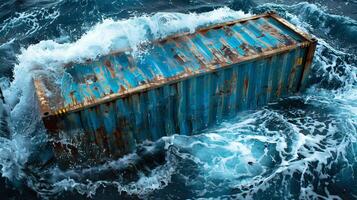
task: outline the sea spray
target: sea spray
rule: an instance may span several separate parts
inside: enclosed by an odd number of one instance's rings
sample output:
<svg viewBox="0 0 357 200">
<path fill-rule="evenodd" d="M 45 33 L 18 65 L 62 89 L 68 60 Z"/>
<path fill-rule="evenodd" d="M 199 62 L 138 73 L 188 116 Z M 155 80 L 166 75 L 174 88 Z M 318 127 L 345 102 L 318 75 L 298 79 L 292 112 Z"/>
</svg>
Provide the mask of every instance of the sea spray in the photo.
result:
<svg viewBox="0 0 357 200">
<path fill-rule="evenodd" d="M 244 17 L 251 16 L 241 11 L 235 11 L 225 7 L 208 12 L 199 14 L 195 13 L 184 14 L 180 13 L 167 13 L 161 12 L 151 15 L 144 15 L 122 20 L 105 19 L 96 25 L 76 41 L 69 43 L 59 43 L 54 40 L 43 40 L 36 44 L 31 45 L 26 48 L 22 48 L 21 53 L 17 57 L 18 63 L 14 68 L 14 75 L 13 79 L 8 87 L 4 88 L 4 97 L 10 108 L 9 118 L 12 122 L 11 134 L 15 139 L 3 142 L 4 152 L 4 156 L 19 155 L 18 159 L 4 159 L 5 162 L 0 163 L 3 167 L 3 171 L 2 175 L 12 180 L 19 180 L 23 178 L 23 170 L 26 166 L 27 160 L 33 154 L 38 152 L 34 149 L 41 144 L 46 135 L 39 117 L 37 103 L 34 97 L 34 87 L 32 83 L 32 75 L 38 73 L 45 73 L 53 77 L 54 82 L 60 80 L 63 73 L 65 64 L 76 62 L 83 62 L 89 59 L 95 59 L 102 55 L 112 52 L 125 49 L 132 49 L 133 54 L 137 53 L 142 50 L 138 48 L 143 43 L 162 38 L 172 34 L 183 32 L 194 32 L 197 28 L 215 23 L 238 19 Z M 28 180 L 32 185 L 33 180 Z M 64 184 L 54 184 L 55 186 Z M 19 147 L 15 144 L 21 144 Z"/>
<path fill-rule="evenodd" d="M 124 157 L 98 166 L 81 166 L 62 172 L 54 162 L 41 167 L 28 164 L 33 153 L 37 154 L 36 144 L 46 140 L 40 135 L 45 135 L 44 130 L 38 127 L 42 124 L 36 118 L 31 81 L 25 77 L 39 71 L 61 77 L 62 65 L 69 61 L 82 61 L 88 57 L 93 59 L 114 49 L 129 45 L 133 50 L 141 51 L 138 47 L 143 42 L 160 37 L 164 37 L 166 33 L 164 27 L 171 32 L 189 31 L 193 30 L 188 22 L 201 26 L 200 21 L 210 23 L 212 13 L 217 13 L 219 20 L 235 19 L 239 12 L 225 8 L 202 14 L 181 14 L 161 13 L 131 18 L 127 20 L 116 20 L 108 19 L 93 27 L 77 41 L 61 44 L 54 41 L 42 41 L 23 50 L 16 67 L 14 80 L 4 93 L 12 108 L 11 121 L 19 125 L 11 125 L 12 135 L 20 136 L 2 140 L 1 157 L 0 162 L 4 176 L 15 182 L 20 178 L 42 197 L 56 197 L 61 198 L 63 194 L 79 194 L 94 198 L 112 194 L 117 198 L 132 197 L 149 198 L 153 199 L 178 197 L 187 198 L 240 198 L 263 199 L 270 197 L 293 199 L 315 199 L 340 198 L 351 199 L 357 197 L 356 161 L 357 149 L 356 130 L 357 126 L 356 111 L 356 58 L 352 50 L 343 48 L 343 43 L 334 42 L 332 38 L 339 37 L 334 28 L 337 23 L 340 33 L 352 31 L 354 20 L 341 16 L 330 14 L 309 3 L 301 3 L 292 5 L 264 4 L 251 12 L 261 12 L 273 9 L 293 23 L 319 37 L 320 43 L 316 52 L 313 68 L 317 77 L 312 77 L 315 85 L 303 95 L 280 100 L 262 109 L 241 113 L 236 117 L 198 135 L 190 137 L 177 135 L 166 137 L 156 143 L 146 143 L 135 152 Z M 107 29 L 112 40 L 105 40 L 111 44 L 103 44 L 99 41 L 92 41 L 98 36 L 102 36 Z M 116 33 L 114 28 L 131 27 L 131 23 L 136 25 L 131 31 Z M 144 30 L 139 37 L 135 31 L 137 26 Z M 346 38 L 346 42 L 353 44 L 354 38 Z M 84 46 L 89 49 L 79 52 Z M 133 34 L 128 39 L 125 34 Z M 149 21 L 156 16 L 153 22 Z"/>
</svg>

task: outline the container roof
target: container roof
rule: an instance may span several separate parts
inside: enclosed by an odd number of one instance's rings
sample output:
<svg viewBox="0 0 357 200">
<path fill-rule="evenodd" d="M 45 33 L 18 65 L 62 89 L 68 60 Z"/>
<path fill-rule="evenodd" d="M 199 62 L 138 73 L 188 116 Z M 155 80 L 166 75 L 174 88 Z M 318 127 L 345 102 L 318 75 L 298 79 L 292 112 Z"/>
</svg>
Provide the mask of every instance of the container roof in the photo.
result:
<svg viewBox="0 0 357 200">
<path fill-rule="evenodd" d="M 227 66 L 237 63 L 268 56 L 304 45 L 311 40 L 309 36 L 299 31 L 292 25 L 274 14 L 269 13 L 235 21 L 215 25 L 197 30 L 195 33 L 185 33 L 168 37 L 152 43 L 147 53 L 143 54 L 139 57 L 133 57 L 130 52 L 119 52 L 103 56 L 97 60 L 85 63 L 73 64 L 67 67 L 62 79 L 61 88 L 56 87 L 45 75 L 35 77 L 35 85 L 37 94 L 39 98 L 41 110 L 44 116 L 52 115 L 79 110 L 138 92 L 181 80 L 193 76 L 214 71 Z M 49 98 L 46 94 L 49 90 L 52 94 Z"/>
</svg>

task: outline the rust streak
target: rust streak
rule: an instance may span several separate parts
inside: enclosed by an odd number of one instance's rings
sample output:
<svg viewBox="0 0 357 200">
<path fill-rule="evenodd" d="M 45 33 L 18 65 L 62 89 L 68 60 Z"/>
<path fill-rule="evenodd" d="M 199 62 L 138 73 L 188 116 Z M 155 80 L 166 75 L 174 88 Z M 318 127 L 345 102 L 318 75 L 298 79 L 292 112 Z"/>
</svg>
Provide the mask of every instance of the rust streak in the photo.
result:
<svg viewBox="0 0 357 200">
<path fill-rule="evenodd" d="M 280 32 L 275 28 L 272 26 L 264 19 L 265 23 L 266 24 L 261 25 L 260 28 L 262 30 L 268 32 L 268 33 L 276 38 L 280 41 L 285 45 L 287 46 L 289 45 L 293 45 L 297 43 L 291 38 L 285 35 Z"/>
<path fill-rule="evenodd" d="M 178 62 L 181 64 L 183 64 L 187 61 L 186 60 L 183 55 L 181 55 L 177 53 L 175 53 L 174 56 L 175 59 L 179 61 Z"/>
<path fill-rule="evenodd" d="M 224 54 L 227 57 L 233 62 L 235 63 L 238 62 L 239 57 L 237 52 L 233 49 L 235 48 L 231 48 L 227 42 L 222 38 L 220 40 L 223 45 L 222 46 L 221 50 Z"/>
<path fill-rule="evenodd" d="M 105 62 L 104 63 L 107 68 L 108 69 L 110 73 L 112 78 L 114 79 L 116 76 L 116 74 L 112 64 L 110 61 L 111 60 L 105 60 Z"/>
<path fill-rule="evenodd" d="M 120 149 L 122 151 L 124 148 L 123 139 L 122 135 L 124 134 L 119 130 L 117 130 L 114 132 L 115 142 L 115 143 L 118 149 Z M 119 122 L 120 127 L 124 127 L 123 124 Z"/>
<path fill-rule="evenodd" d="M 245 78 L 244 81 L 244 95 L 247 96 L 249 84 L 249 82 L 247 78 Z"/>
<path fill-rule="evenodd" d="M 188 71 L 169 78 L 163 78 L 163 77 L 152 80 L 145 84 L 143 84 L 134 88 L 130 88 L 123 90 L 124 88 L 122 85 L 120 88 L 120 92 L 112 94 L 113 95 L 108 95 L 99 99 L 95 99 L 95 100 L 92 104 L 81 107 L 81 105 L 74 107 L 70 107 L 68 110 L 71 112 L 84 109 L 88 107 L 92 107 L 96 105 L 107 101 L 111 101 L 118 98 L 123 98 L 130 93 L 136 93 L 142 91 L 146 91 L 158 87 L 164 83 L 167 84 L 181 80 L 183 80 L 196 75 L 200 72 L 196 70 L 194 71 Z M 296 45 L 292 45 L 260 53 L 261 54 L 256 54 L 240 57 L 239 62 L 242 62 L 259 58 L 265 58 L 275 54 L 287 52 L 302 46 L 306 45 L 306 42 L 303 42 Z M 219 69 L 209 67 L 217 65 L 216 61 L 212 61 L 206 64 L 207 68 L 204 73 L 210 72 L 214 72 Z M 220 64 L 220 68 L 225 68 L 230 66 L 224 62 Z M 123 79 L 124 83 L 127 80 Z M 55 110 L 60 110 L 59 108 Z"/>
<path fill-rule="evenodd" d="M 120 85 L 119 93 L 123 93 L 128 90 L 122 85 Z"/>
</svg>

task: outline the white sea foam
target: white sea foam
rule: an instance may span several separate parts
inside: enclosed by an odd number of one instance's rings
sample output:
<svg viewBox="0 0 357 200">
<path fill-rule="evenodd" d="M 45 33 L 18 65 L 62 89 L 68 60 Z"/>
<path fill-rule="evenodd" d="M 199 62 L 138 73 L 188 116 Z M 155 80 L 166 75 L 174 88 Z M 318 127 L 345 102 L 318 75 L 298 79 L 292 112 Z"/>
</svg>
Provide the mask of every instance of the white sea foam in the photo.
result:
<svg viewBox="0 0 357 200">
<path fill-rule="evenodd" d="M 139 51 L 138 46 L 142 43 L 157 39 L 163 38 L 169 35 L 182 32 L 193 32 L 199 27 L 207 25 L 246 17 L 251 15 L 240 11 L 235 11 L 225 7 L 208 12 L 199 14 L 195 13 L 184 14 L 180 13 L 166 13 L 162 12 L 151 15 L 138 16 L 123 20 L 106 19 L 94 26 L 85 34 L 76 41 L 69 43 L 59 43 L 54 40 L 45 40 L 22 49 L 20 54 L 16 56 L 19 64 L 15 64 L 13 81 L 7 86 L 3 88 L 5 99 L 10 108 L 11 132 L 12 137 L 1 141 L 1 155 L 7 157 L 1 158 L 0 164 L 2 167 L 2 175 L 12 180 L 23 179 L 23 174 L 22 170 L 31 152 L 34 138 L 44 134 L 44 130 L 38 128 L 41 124 L 37 111 L 37 105 L 34 93 L 34 88 L 32 84 L 32 76 L 37 72 L 45 73 L 51 76 L 61 76 L 64 64 L 72 62 L 81 62 L 88 59 L 94 59 L 110 52 L 130 48 L 135 52 Z M 165 169 L 157 172 L 154 170 L 152 176 L 143 176 L 132 186 L 125 187 L 118 184 L 118 190 L 122 190 L 130 193 L 144 193 L 159 188 L 169 180 L 169 175 Z M 7 27 L 0 27 L 3 31 L 10 26 L 16 26 L 17 23 L 30 23 L 32 28 L 28 30 L 27 34 L 31 34 L 40 28 L 33 16 L 37 13 L 23 13 L 5 23 Z M 88 187 L 85 191 L 92 191 L 99 183 L 88 184 L 88 186 L 78 183 L 69 178 L 54 184 L 57 192 L 71 188 L 79 190 Z M 61 13 L 55 12 L 47 16 L 54 19 Z M 159 176 L 160 172 L 164 173 Z M 153 185 L 149 187 L 145 186 Z"/>
<path fill-rule="evenodd" d="M 33 93 L 33 89 L 31 85 L 31 75 L 37 71 L 45 71 L 45 73 L 55 75 L 60 75 L 63 69 L 64 64 L 72 62 L 81 62 L 88 59 L 94 59 L 101 55 L 107 54 L 110 52 L 130 48 L 134 51 L 138 51 L 138 45 L 148 41 L 164 37 L 171 34 L 188 31 L 193 33 L 197 27 L 206 25 L 240 18 L 250 16 L 240 11 L 234 11 L 227 8 L 222 8 L 200 14 L 192 13 L 188 14 L 176 13 L 157 13 L 153 15 L 147 15 L 135 17 L 129 19 L 116 21 L 111 19 L 106 19 L 92 28 L 78 40 L 72 43 L 64 43 L 60 44 L 53 40 L 42 41 L 37 44 L 31 45 L 25 49 L 22 49 L 21 54 L 17 56 L 19 62 L 14 69 L 14 79 L 9 88 L 4 92 L 7 100 L 13 107 L 18 107 L 12 111 L 17 113 L 24 109 L 23 106 L 28 106 L 29 98 Z"/>
<path fill-rule="evenodd" d="M 60 15 L 59 11 L 55 10 L 51 11 L 47 9 L 43 8 L 41 9 L 36 9 L 31 11 L 25 12 L 16 12 L 13 17 L 7 19 L 0 24 L 0 33 L 4 36 L 11 36 L 12 38 L 8 43 L 15 39 L 26 37 L 35 33 L 41 29 L 43 25 L 40 21 L 44 21 L 48 24 L 50 24 Z M 13 31 L 17 29 L 17 28 L 21 28 L 23 32 L 18 33 Z"/>
<path fill-rule="evenodd" d="M 46 191 L 41 184 L 29 184 L 42 195 L 55 194 L 70 190 L 93 197 L 99 187 L 108 185 L 115 186 L 119 192 L 124 192 L 142 197 L 169 185 L 174 174 L 185 180 L 185 186 L 195 190 L 195 196 L 202 197 L 211 192 L 208 188 L 214 188 L 214 192 L 227 190 L 230 194 L 237 187 L 247 196 L 237 196 L 253 199 L 255 194 L 266 190 L 278 183 L 277 179 L 281 178 L 281 191 L 289 191 L 291 177 L 300 179 L 301 185 L 300 198 L 327 198 L 316 193 L 313 185 L 305 177 L 314 178 L 311 167 L 314 163 L 320 179 L 325 179 L 329 175 L 323 170 L 329 170 L 333 162 L 337 162 L 336 154 L 347 161 L 346 152 L 351 142 L 356 142 L 356 91 L 354 87 L 356 72 L 352 65 L 344 63 L 348 73 L 342 76 L 326 68 L 337 66 L 336 60 L 347 54 L 335 49 L 323 40 L 319 39 L 320 43 L 316 54 L 315 67 L 330 79 L 339 79 L 346 83 L 345 91 L 330 92 L 316 87 L 311 89 L 304 98 L 304 103 L 312 108 L 303 109 L 297 108 L 293 111 L 278 112 L 273 109 L 264 109 L 254 112 L 240 114 L 238 119 L 224 123 L 220 127 L 210 130 L 206 134 L 195 136 L 177 136 L 165 137 L 166 163 L 156 167 L 148 174 L 140 173 L 138 178 L 128 183 L 121 182 L 122 176 L 118 174 L 117 180 L 93 179 L 77 178 L 86 174 L 93 174 L 108 170 L 115 170 L 120 166 L 130 166 L 133 160 L 140 158 L 134 153 L 118 160 L 88 169 L 69 170 L 64 172 L 58 169 L 51 169 L 46 175 L 51 177 L 48 181 L 52 187 Z M 6 100 L 12 104 L 11 120 L 17 124 L 12 126 L 14 138 L 1 140 L 2 145 L 0 162 L 2 166 L 2 174 L 12 180 L 21 179 L 24 175 L 22 169 L 30 154 L 31 142 L 25 135 L 32 135 L 38 122 L 34 106 L 33 91 L 31 84 L 31 74 L 40 71 L 57 75 L 61 73 L 63 64 L 72 61 L 79 62 L 89 58 L 93 59 L 99 56 L 118 49 L 129 47 L 135 51 L 142 42 L 163 37 L 169 34 L 185 31 L 194 31 L 198 26 L 248 16 L 239 11 L 234 11 L 227 8 L 223 8 L 201 14 L 159 13 L 149 16 L 134 17 L 130 19 L 117 21 L 108 19 L 96 25 L 78 40 L 72 43 L 60 44 L 52 40 L 44 41 L 22 50 L 22 54 L 18 56 L 19 63 L 15 68 L 15 79 L 5 91 Z M 309 31 L 310 24 L 292 13 L 290 14 L 295 24 Z M 337 106 L 340 111 L 338 115 L 333 112 L 318 114 L 320 109 L 333 109 Z M 195 164 L 187 170 L 184 161 L 190 161 Z M 173 153 L 167 149 L 174 147 L 178 150 Z M 336 138 L 342 132 L 348 136 Z M 186 173 L 196 170 L 194 176 Z M 322 51 L 328 49 L 328 56 Z M 325 187 L 327 196 L 332 197 L 329 193 Z M 194 189 L 198 185 L 205 187 Z M 301 176 L 296 178 L 296 173 Z"/>
</svg>

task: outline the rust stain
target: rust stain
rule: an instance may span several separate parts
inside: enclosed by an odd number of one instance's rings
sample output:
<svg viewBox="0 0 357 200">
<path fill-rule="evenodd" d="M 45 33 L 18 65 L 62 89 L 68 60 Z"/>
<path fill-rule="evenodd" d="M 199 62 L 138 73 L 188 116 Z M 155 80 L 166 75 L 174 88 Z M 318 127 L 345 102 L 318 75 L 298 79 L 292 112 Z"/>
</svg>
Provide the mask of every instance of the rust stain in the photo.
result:
<svg viewBox="0 0 357 200">
<path fill-rule="evenodd" d="M 236 52 L 230 48 L 229 49 L 228 45 L 223 44 L 221 49 L 225 56 L 229 58 L 232 62 L 237 62 L 238 60 L 238 56 Z"/>
<path fill-rule="evenodd" d="M 240 46 L 240 48 L 246 53 L 243 55 L 247 56 L 252 55 L 252 51 L 250 47 L 251 46 L 246 43 L 244 41 Z"/>
<path fill-rule="evenodd" d="M 245 27 L 243 26 L 241 26 L 241 31 L 246 33 L 250 37 L 254 39 L 255 37 L 255 43 L 254 47 L 258 52 L 259 53 L 263 52 L 263 48 L 258 44 L 264 44 L 262 45 L 266 46 L 267 51 L 272 49 L 270 45 L 269 45 L 258 37 L 256 37 L 254 33 L 253 33 Z"/>
<path fill-rule="evenodd" d="M 293 45 L 297 43 L 291 38 L 281 33 L 276 29 L 267 23 L 264 24 L 259 27 L 264 31 L 268 32 L 268 33 L 277 38 L 281 41 L 286 45 Z"/>
<path fill-rule="evenodd" d="M 95 136 L 95 144 L 99 147 L 103 148 L 105 154 L 108 156 L 110 155 L 110 151 L 108 141 L 107 134 L 106 136 L 104 127 L 100 127 L 96 129 L 94 134 Z"/>
<path fill-rule="evenodd" d="M 156 75 L 153 79 L 153 82 L 160 83 L 164 81 L 166 79 L 162 76 L 164 75 L 158 74 L 160 75 Z"/>
<path fill-rule="evenodd" d="M 192 69 L 190 67 L 186 67 L 185 69 L 185 73 L 181 73 L 181 75 L 190 74 L 192 74 Z M 180 75 L 177 75 L 171 78 L 174 78 L 171 80 L 174 80 L 178 77 L 180 77 Z"/>
<path fill-rule="evenodd" d="M 97 77 L 95 76 L 97 75 L 92 74 L 90 75 L 89 75 L 85 77 L 85 84 L 88 85 L 89 85 L 98 81 Z"/>
<path fill-rule="evenodd" d="M 218 30 L 216 29 L 220 29 L 224 26 L 222 25 L 218 25 L 214 27 L 211 29 Z"/>
<path fill-rule="evenodd" d="M 209 30 L 210 29 L 203 29 L 205 30 L 200 30 L 199 33 L 203 35 L 206 35 Z"/>
<path fill-rule="evenodd" d="M 109 146 L 108 139 L 107 135 L 106 135 L 104 127 L 101 127 L 96 130 L 97 135 L 96 133 L 97 137 L 99 137 L 101 142 L 102 147 L 104 148 L 104 152 L 106 155 L 110 155 L 110 150 Z"/>
<path fill-rule="evenodd" d="M 112 77 L 114 79 L 116 76 L 116 74 L 113 66 L 111 62 L 109 61 L 111 60 L 105 60 L 104 65 L 105 63 L 105 65 L 109 71 L 111 75 L 111 79 Z"/>
<path fill-rule="evenodd" d="M 41 111 L 44 116 L 46 116 L 50 115 L 51 109 L 49 104 L 50 104 L 47 98 L 46 93 L 44 87 L 44 83 L 41 81 L 37 79 L 34 80 L 34 84 L 36 91 L 36 92 L 40 106 Z"/>
<path fill-rule="evenodd" d="M 247 78 L 245 78 L 244 81 L 244 95 L 247 96 L 249 84 L 249 82 Z"/>
<path fill-rule="evenodd" d="M 76 91 L 72 90 L 70 93 L 70 97 L 73 103 L 76 104 L 77 101 L 76 100 L 75 95 L 74 95 Z"/>
<path fill-rule="evenodd" d="M 205 62 L 204 56 L 201 54 L 194 43 L 190 43 L 191 45 L 191 47 L 189 49 L 192 53 L 195 58 L 198 62 L 200 66 L 200 68 L 198 69 L 202 70 L 207 68 L 207 64 Z"/>
<path fill-rule="evenodd" d="M 227 94 L 232 94 L 236 87 L 237 78 L 238 77 L 234 74 L 233 73 L 231 79 L 227 80 L 225 80 L 224 85 L 222 89 L 222 93 Z"/>
<path fill-rule="evenodd" d="M 230 28 L 226 26 L 227 27 L 223 27 L 223 29 L 225 32 L 227 36 L 231 37 L 235 34 L 234 33 L 231 28 Z"/>
<path fill-rule="evenodd" d="M 200 66 L 201 71 L 202 70 L 207 68 L 206 64 L 205 64 L 203 56 L 201 54 L 197 55 L 196 54 L 195 52 L 194 55 L 195 58 L 198 62 Z"/>
<path fill-rule="evenodd" d="M 185 57 L 183 55 L 176 53 L 175 52 L 174 57 L 180 64 L 184 64 L 186 61 Z"/>
<path fill-rule="evenodd" d="M 125 148 L 123 147 L 125 147 L 123 141 L 124 141 L 123 134 L 120 130 L 117 129 L 114 133 L 115 143 L 118 149 L 120 149 L 122 152 Z M 124 127 L 124 125 L 122 125 L 126 123 L 123 123 L 119 122 L 119 125 L 120 127 Z M 119 120 L 122 121 L 124 120 Z"/>
<path fill-rule="evenodd" d="M 214 57 L 214 62 L 211 64 L 215 65 L 225 63 L 227 63 L 226 59 L 224 59 L 223 55 L 217 50 L 214 48 L 212 48 L 210 49 Z"/>
</svg>

